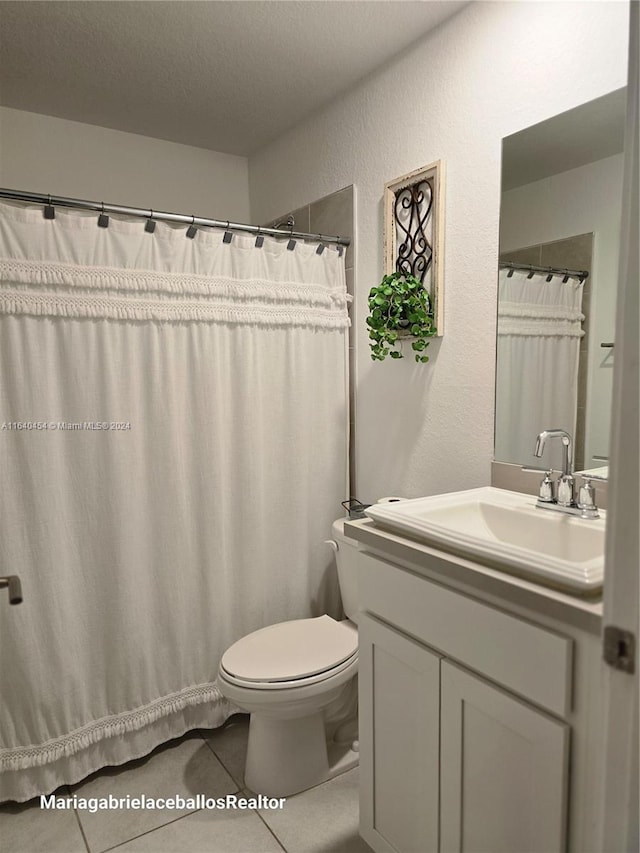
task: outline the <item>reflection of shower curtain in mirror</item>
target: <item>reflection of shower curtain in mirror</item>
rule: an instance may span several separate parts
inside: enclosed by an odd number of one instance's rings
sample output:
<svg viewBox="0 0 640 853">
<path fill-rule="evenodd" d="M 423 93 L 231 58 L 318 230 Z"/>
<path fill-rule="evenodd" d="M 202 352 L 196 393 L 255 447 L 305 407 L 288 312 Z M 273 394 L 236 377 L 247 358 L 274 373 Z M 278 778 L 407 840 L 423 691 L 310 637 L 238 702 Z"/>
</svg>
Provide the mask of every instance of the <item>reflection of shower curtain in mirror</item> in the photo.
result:
<svg viewBox="0 0 640 853">
<path fill-rule="evenodd" d="M 581 326 L 582 283 L 573 277 L 564 284 L 562 276 L 554 276 L 548 283 L 546 274 L 534 274 L 530 279 L 527 272 L 501 270 L 499 281 L 497 350 L 495 458 L 500 461 L 539 466 L 546 464 L 559 466 L 559 454 L 552 455 L 557 449 L 546 451 L 542 461 L 532 455 L 536 437 L 543 429 L 561 428 L 575 436 L 580 338 L 584 333 Z"/>
</svg>

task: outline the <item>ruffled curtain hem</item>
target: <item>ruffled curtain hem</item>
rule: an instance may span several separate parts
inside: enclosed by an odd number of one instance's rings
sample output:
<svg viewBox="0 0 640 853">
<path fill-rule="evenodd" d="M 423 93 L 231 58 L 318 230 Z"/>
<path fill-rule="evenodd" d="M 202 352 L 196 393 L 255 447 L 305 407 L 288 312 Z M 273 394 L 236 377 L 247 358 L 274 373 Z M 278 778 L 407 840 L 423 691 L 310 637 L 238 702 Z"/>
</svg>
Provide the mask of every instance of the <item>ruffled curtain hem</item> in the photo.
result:
<svg viewBox="0 0 640 853">
<path fill-rule="evenodd" d="M 24 802 L 36 796 L 47 795 L 63 785 L 75 784 L 105 766 L 117 766 L 146 755 L 161 744 L 178 737 L 193 729 L 213 729 L 223 724 L 227 718 L 239 710 L 224 698 L 214 685 L 202 685 L 193 692 L 186 690 L 128 714 L 103 719 L 55 741 L 25 750 L 4 750 L 5 754 L 32 751 L 34 755 L 13 755 L 6 769 L 0 775 L 0 801 Z"/>
</svg>

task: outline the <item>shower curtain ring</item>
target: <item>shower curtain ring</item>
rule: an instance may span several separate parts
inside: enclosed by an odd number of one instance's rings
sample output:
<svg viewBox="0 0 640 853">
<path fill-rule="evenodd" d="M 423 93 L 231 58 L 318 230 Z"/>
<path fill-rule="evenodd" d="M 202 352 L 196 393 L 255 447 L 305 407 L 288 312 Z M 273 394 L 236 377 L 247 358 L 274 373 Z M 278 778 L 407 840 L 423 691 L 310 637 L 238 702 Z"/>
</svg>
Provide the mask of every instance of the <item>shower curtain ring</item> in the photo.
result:
<svg viewBox="0 0 640 853">
<path fill-rule="evenodd" d="M 109 216 L 105 214 L 104 207 L 104 203 L 102 200 L 101 205 L 101 212 L 98 218 L 98 226 L 102 228 L 107 228 L 109 224 Z"/>
<path fill-rule="evenodd" d="M 148 233 L 153 233 L 156 227 L 156 223 L 154 220 L 154 214 L 152 209 L 150 209 L 150 214 L 145 224 L 145 231 Z"/>
<path fill-rule="evenodd" d="M 292 251 L 295 249 L 296 243 L 292 236 L 293 234 L 293 230 L 295 226 L 295 220 L 293 216 L 289 216 L 287 223 L 289 227 L 290 234 L 289 236 L 289 240 L 287 244 L 287 250 Z"/>
<path fill-rule="evenodd" d="M 191 223 L 188 228 L 186 232 L 186 236 L 190 239 L 194 238 L 197 232 L 197 228 L 195 225 L 195 217 L 196 216 L 192 215 Z"/>
<path fill-rule="evenodd" d="M 51 196 L 49 193 L 47 196 L 47 203 L 44 207 L 43 214 L 45 219 L 51 219 L 49 220 L 55 219 L 55 209 L 51 202 Z"/>
<path fill-rule="evenodd" d="M 255 243 L 255 247 L 260 248 L 261 248 L 264 242 L 264 238 L 261 234 L 261 226 L 258 226 L 258 229 L 256 238 Z"/>
</svg>

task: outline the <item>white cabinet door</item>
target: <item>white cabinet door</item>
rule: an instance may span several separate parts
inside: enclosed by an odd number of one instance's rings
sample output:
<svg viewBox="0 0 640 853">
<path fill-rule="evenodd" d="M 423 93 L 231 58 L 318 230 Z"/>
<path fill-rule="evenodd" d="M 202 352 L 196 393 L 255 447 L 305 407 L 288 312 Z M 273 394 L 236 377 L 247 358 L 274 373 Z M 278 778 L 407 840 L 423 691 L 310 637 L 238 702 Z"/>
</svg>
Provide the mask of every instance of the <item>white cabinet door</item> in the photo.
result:
<svg viewBox="0 0 640 853">
<path fill-rule="evenodd" d="M 439 676 L 440 658 L 417 643 L 366 614 L 359 616 L 360 768 L 360 833 L 370 846 L 379 853 L 438 853 L 439 745 Z"/>
<path fill-rule="evenodd" d="M 441 853 L 559 853 L 565 849 L 566 807 L 569 727 L 447 661 L 441 667 Z"/>
</svg>

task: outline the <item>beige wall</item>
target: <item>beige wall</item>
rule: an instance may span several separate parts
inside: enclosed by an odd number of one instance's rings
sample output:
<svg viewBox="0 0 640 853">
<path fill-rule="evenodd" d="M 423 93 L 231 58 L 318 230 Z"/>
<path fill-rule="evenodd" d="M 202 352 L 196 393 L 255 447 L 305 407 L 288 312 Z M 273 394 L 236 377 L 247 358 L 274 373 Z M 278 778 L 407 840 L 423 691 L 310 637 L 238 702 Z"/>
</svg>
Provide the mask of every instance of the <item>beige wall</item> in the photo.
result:
<svg viewBox="0 0 640 853">
<path fill-rule="evenodd" d="M 365 501 L 389 494 L 417 496 L 489 484 L 493 444 L 494 371 L 501 138 L 626 84 L 628 9 L 627 3 L 474 2 L 362 84 L 250 159 L 251 205 L 255 221 L 265 221 L 354 182 L 357 191 L 355 289 L 357 396 L 356 400 L 358 496 Z M 419 366 L 409 359 L 371 363 L 364 321 L 368 289 L 380 280 L 383 269 L 382 192 L 386 181 L 439 159 L 446 161 L 444 337 L 430 344 L 431 363 Z"/>
<path fill-rule="evenodd" d="M 0 106 L 0 187 L 105 201 L 132 206 L 247 222 L 250 216 L 247 159 L 194 147 Z"/>
</svg>

